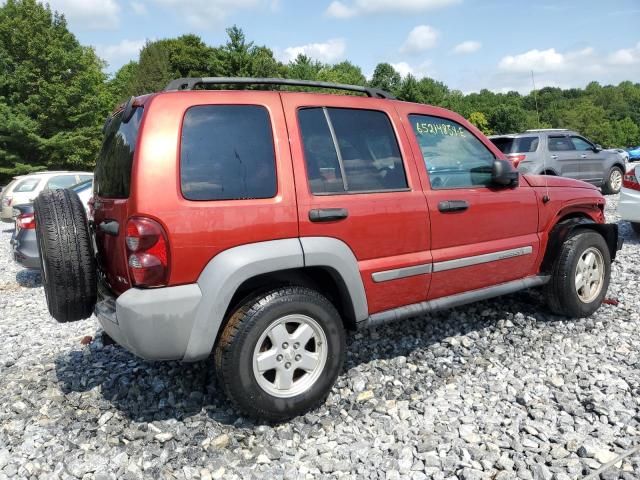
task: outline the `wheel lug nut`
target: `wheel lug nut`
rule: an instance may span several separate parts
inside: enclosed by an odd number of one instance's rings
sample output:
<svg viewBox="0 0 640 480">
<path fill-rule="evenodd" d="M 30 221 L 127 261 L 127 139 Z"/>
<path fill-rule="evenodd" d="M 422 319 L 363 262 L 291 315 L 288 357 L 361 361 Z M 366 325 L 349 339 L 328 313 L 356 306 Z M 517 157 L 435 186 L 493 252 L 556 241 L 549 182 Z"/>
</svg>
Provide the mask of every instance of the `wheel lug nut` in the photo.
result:
<svg viewBox="0 0 640 480">
<path fill-rule="evenodd" d="M 294 349 L 298 349 L 300 345 L 297 341 L 296 343 L 294 343 L 293 347 Z"/>
<path fill-rule="evenodd" d="M 282 344 L 282 348 L 284 349 L 287 349 L 289 346 L 287 342 L 285 342 Z"/>
<path fill-rule="evenodd" d="M 282 361 L 283 357 L 283 355 L 279 354 L 278 356 L 277 354 L 276 360 L 278 361 Z"/>
<path fill-rule="evenodd" d="M 298 361 L 298 363 L 301 359 L 301 355 L 299 354 L 295 356 L 295 361 Z"/>
<path fill-rule="evenodd" d="M 290 362 L 286 362 L 285 364 L 285 368 L 288 369 L 291 367 L 291 363 Z"/>
</svg>

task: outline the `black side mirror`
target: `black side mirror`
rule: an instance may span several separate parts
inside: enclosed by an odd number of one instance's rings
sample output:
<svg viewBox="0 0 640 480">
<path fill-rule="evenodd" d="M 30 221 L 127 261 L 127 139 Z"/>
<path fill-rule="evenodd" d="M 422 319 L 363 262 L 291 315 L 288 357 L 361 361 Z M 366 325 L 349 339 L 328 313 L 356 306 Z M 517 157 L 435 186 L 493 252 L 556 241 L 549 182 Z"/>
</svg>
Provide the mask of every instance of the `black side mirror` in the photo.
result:
<svg viewBox="0 0 640 480">
<path fill-rule="evenodd" d="M 492 182 L 497 185 L 509 187 L 514 187 L 518 185 L 519 181 L 519 172 L 514 168 L 512 163 L 507 160 L 497 159 L 493 161 L 492 174 Z"/>
<path fill-rule="evenodd" d="M 597 153 L 603 150 L 602 146 L 599 144 L 595 144 L 593 150 L 596 154 Z"/>
</svg>

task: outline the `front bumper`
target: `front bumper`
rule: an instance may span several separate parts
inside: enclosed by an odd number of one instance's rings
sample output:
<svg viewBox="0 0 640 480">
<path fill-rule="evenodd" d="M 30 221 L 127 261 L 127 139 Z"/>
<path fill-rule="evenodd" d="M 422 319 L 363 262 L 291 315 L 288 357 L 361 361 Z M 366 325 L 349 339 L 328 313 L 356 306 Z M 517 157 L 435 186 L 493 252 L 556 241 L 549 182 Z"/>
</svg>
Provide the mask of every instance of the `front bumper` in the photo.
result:
<svg viewBox="0 0 640 480">
<path fill-rule="evenodd" d="M 99 281 L 98 300 L 95 309 L 95 313 L 105 332 L 121 345 L 136 355 L 148 360 L 183 360 L 193 328 L 197 308 L 202 296 L 201 291 L 197 284 L 192 284 L 152 289 L 143 289 L 131 288 L 116 298 Z"/>
<path fill-rule="evenodd" d="M 624 220 L 636 223 L 640 223 L 640 192 L 622 187 L 620 194 L 618 208 L 618 212 L 623 221 Z"/>
</svg>

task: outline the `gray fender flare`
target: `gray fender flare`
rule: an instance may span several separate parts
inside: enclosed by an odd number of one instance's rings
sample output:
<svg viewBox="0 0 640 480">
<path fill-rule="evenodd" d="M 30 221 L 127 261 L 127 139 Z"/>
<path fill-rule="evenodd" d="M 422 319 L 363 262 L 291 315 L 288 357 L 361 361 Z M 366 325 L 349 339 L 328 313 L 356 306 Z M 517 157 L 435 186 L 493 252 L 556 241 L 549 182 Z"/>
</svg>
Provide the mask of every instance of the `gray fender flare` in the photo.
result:
<svg viewBox="0 0 640 480">
<path fill-rule="evenodd" d="M 202 293 L 202 298 L 198 305 L 183 360 L 189 362 L 205 359 L 210 355 L 226 312 L 234 294 L 243 282 L 258 275 L 284 270 L 300 268 L 307 266 L 323 266 L 335 270 L 349 292 L 356 320 L 368 319 L 368 314 L 365 290 L 359 272 L 357 261 L 353 253 L 345 243 L 337 239 L 322 237 L 305 237 L 268 241 L 244 245 L 223 251 L 211 259 L 200 275 L 197 283 Z"/>
</svg>

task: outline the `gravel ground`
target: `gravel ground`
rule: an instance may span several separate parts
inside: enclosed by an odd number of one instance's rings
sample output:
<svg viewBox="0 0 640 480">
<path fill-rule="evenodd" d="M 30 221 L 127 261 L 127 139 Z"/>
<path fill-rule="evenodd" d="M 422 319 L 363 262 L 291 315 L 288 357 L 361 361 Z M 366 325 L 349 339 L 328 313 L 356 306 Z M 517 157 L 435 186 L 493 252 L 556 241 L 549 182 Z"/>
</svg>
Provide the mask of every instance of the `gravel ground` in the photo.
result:
<svg viewBox="0 0 640 480">
<path fill-rule="evenodd" d="M 67 325 L 55 323 L 48 315 L 38 273 L 21 270 L 10 258 L 8 225 L 0 224 L 0 478 L 82 478 L 111 479 L 314 478 L 319 477 L 401 479 L 579 479 L 640 443 L 640 296 L 640 245 L 627 223 L 620 223 L 626 243 L 614 266 L 609 297 L 620 301 L 617 306 L 605 305 L 590 319 L 570 321 L 547 314 L 537 292 L 525 292 L 349 336 L 347 364 L 324 407 L 280 426 L 262 425 L 235 415 L 215 385 L 209 364 L 149 363 L 138 359 L 117 346 L 103 346 L 95 318 Z M 601 479 L 640 479 L 640 454 L 633 455 L 602 474 Z M 616 222 L 615 198 L 609 198 L 608 219 Z M 80 342 L 87 335 L 97 338 L 87 346 Z"/>
</svg>

